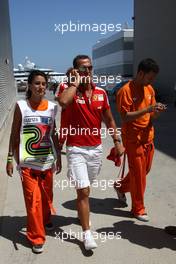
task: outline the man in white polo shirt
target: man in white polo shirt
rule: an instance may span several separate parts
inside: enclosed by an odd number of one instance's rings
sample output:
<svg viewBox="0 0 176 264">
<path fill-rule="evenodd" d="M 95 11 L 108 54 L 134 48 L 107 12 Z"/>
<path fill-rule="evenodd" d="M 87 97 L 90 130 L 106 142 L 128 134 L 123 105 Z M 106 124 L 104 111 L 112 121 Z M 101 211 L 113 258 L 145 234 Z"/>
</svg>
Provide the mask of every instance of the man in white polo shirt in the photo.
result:
<svg viewBox="0 0 176 264">
<path fill-rule="evenodd" d="M 112 136 L 115 146 L 116 152 L 119 156 L 125 151 L 118 138 L 116 126 L 112 115 L 106 93 L 103 89 L 96 87 L 92 80 L 92 68 L 91 59 L 86 55 L 79 55 L 73 59 L 73 69 L 71 72 L 71 81 L 67 89 L 65 89 L 57 99 L 62 107 L 67 107 L 69 104 L 69 109 L 70 113 L 68 122 L 67 149 L 68 171 L 68 177 L 75 183 L 77 194 L 77 209 L 83 231 L 83 238 L 85 249 L 88 250 L 98 247 L 97 246 L 90 231 L 89 220 L 89 201 L 90 185 L 99 173 L 101 166 L 102 149 L 101 142 L 101 123 L 103 119 L 108 129 L 111 128 Z"/>
</svg>

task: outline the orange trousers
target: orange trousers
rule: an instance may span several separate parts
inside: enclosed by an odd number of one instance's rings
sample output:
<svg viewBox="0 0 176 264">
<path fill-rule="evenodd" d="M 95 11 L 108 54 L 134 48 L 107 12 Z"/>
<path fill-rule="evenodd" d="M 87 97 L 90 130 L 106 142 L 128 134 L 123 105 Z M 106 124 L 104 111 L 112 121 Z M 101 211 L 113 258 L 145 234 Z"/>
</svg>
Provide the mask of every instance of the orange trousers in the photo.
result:
<svg viewBox="0 0 176 264">
<path fill-rule="evenodd" d="M 148 143 L 143 145 L 139 145 L 132 143 L 128 142 L 126 145 L 126 151 L 128 159 L 129 171 L 127 175 L 123 178 L 121 182 L 121 186 L 118 191 L 125 193 L 130 191 L 132 202 L 132 210 L 131 210 L 134 215 L 141 215 L 146 213 L 145 211 L 144 200 L 144 196 L 146 185 L 146 176 L 150 170 L 153 158 L 154 152 L 154 146 L 153 142 Z"/>
<path fill-rule="evenodd" d="M 43 244 L 45 241 L 45 225 L 50 222 L 50 218 L 53 207 L 52 208 L 53 192 L 53 173 L 51 169 L 47 170 L 43 172 L 37 170 L 26 168 L 21 168 L 21 177 L 24 196 L 27 214 L 27 237 L 29 241 L 30 241 L 32 245 Z"/>
</svg>

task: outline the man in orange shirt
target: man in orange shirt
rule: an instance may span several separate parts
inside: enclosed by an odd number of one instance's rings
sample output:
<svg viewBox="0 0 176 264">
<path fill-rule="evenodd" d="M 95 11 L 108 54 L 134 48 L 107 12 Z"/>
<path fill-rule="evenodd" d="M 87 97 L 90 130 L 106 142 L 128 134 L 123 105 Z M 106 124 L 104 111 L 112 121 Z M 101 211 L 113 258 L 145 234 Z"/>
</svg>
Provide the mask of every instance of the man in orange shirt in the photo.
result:
<svg viewBox="0 0 176 264">
<path fill-rule="evenodd" d="M 146 175 L 150 170 L 154 152 L 154 146 L 153 142 L 154 134 L 154 129 L 152 123 L 152 119 L 158 116 L 160 112 L 165 111 L 166 106 L 160 103 L 156 103 L 154 90 L 151 85 L 160 69 L 154 60 L 149 58 L 141 61 L 139 65 L 136 77 L 131 81 L 125 84 L 118 92 L 116 98 L 117 107 L 122 119 L 122 137 L 124 146 L 127 154 L 129 167 L 129 171 L 126 177 L 122 180 L 120 188 L 116 188 L 117 194 L 119 199 L 126 202 L 125 192 L 130 192 L 132 201 L 132 213 L 138 220 L 145 221 L 149 221 L 149 218 L 145 210 L 144 201 L 144 195 L 146 184 Z"/>
</svg>

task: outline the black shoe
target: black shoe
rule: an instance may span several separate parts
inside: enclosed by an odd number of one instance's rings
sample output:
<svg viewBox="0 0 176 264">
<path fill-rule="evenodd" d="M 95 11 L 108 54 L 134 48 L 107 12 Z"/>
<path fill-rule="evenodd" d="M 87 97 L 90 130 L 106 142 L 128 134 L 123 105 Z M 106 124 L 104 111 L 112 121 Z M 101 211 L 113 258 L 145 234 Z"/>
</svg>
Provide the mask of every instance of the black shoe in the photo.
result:
<svg viewBox="0 0 176 264">
<path fill-rule="evenodd" d="M 33 252 L 38 254 L 43 252 L 44 249 L 43 244 L 36 244 L 38 245 L 33 245 L 32 250 Z"/>
<path fill-rule="evenodd" d="M 169 234 L 170 235 L 176 236 L 176 226 L 166 226 L 165 228 L 165 232 Z"/>
<path fill-rule="evenodd" d="M 116 185 L 116 181 L 114 184 L 114 190 L 116 191 L 117 195 L 119 201 L 127 205 L 127 199 L 125 193 L 121 193 L 117 187 Z"/>
<path fill-rule="evenodd" d="M 52 222 L 49 222 L 49 223 L 45 225 L 45 229 L 48 231 L 50 231 L 54 229 L 54 226 Z"/>
</svg>

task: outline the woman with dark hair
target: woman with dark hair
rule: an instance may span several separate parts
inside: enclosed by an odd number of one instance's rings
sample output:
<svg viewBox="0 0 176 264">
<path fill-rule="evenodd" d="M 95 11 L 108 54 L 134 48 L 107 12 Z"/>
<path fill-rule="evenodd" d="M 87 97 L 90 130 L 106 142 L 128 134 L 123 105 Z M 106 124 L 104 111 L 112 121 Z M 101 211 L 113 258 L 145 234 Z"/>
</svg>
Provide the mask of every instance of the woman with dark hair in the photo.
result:
<svg viewBox="0 0 176 264">
<path fill-rule="evenodd" d="M 58 174 L 61 170 L 61 159 L 59 143 L 56 133 L 55 118 L 57 111 L 57 105 L 54 103 L 44 99 L 44 97 L 47 85 L 47 77 L 42 71 L 34 70 L 29 74 L 28 81 L 28 89 L 26 93 L 26 100 L 19 100 L 16 105 L 12 125 L 6 169 L 8 175 L 12 177 L 13 171 L 13 156 L 17 164 L 21 178 L 27 214 L 27 237 L 32 245 L 32 249 L 34 253 L 40 253 L 43 251 L 43 247 L 45 240 L 45 229 L 50 229 L 53 227 L 50 219 L 51 213 L 55 211 L 52 205 L 53 195 L 52 189 L 53 183 L 53 172 L 55 169 Z"/>
<path fill-rule="evenodd" d="M 32 93 L 32 92 L 30 88 L 30 85 L 31 87 L 33 81 L 36 76 L 40 76 L 44 78 L 46 83 L 46 88 L 48 83 L 48 78 L 46 74 L 43 72 L 39 70 L 32 70 L 29 75 L 28 78 L 28 82 L 27 80 L 28 85 L 28 89 L 26 91 L 26 99 L 29 99 L 31 97 Z"/>
</svg>

